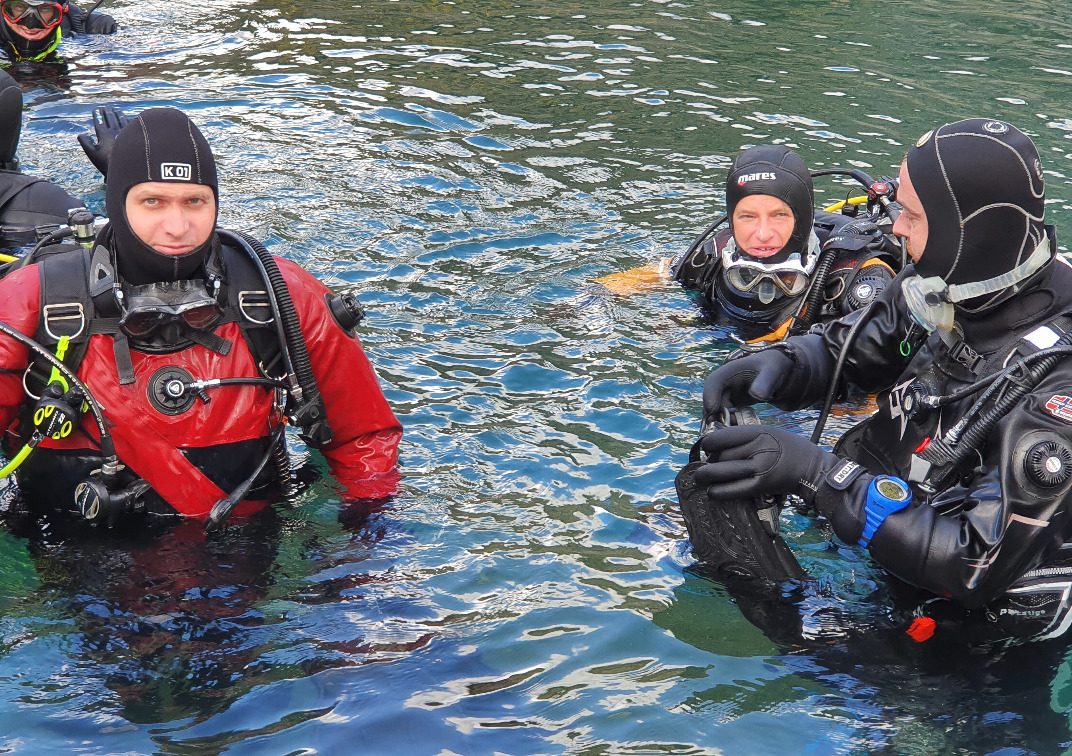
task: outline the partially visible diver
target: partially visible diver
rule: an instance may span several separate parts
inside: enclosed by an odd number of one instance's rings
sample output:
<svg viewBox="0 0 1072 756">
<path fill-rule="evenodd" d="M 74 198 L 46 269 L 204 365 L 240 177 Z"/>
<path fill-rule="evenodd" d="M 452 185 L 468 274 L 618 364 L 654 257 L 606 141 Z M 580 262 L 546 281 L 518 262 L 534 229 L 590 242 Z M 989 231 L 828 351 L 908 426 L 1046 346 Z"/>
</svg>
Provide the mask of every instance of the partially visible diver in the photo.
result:
<svg viewBox="0 0 1072 756">
<path fill-rule="evenodd" d="M 74 197 L 58 185 L 44 179 L 20 172 L 17 152 L 22 128 L 23 94 L 18 83 L 4 71 L 0 71 L 0 249 L 10 251 L 34 244 L 44 234 L 66 224 L 70 210 L 84 206 L 84 202 Z"/>
<path fill-rule="evenodd" d="M 685 251 L 670 262 L 606 276 L 596 280 L 616 294 L 632 293 L 637 286 L 669 275 L 689 290 L 697 292 L 700 305 L 714 321 L 732 324 L 742 341 L 769 342 L 807 331 L 813 323 L 826 321 L 867 305 L 893 279 L 902 262 L 902 252 L 889 231 L 898 208 L 892 200 L 896 187 L 893 181 L 875 181 L 859 170 L 826 170 L 816 175 L 847 175 L 866 185 L 867 195 L 833 204 L 842 212 L 816 211 L 812 174 L 798 154 L 783 146 L 763 145 L 743 150 L 735 160 L 726 178 L 726 213 L 701 233 Z"/>
<path fill-rule="evenodd" d="M 690 465 L 691 485 L 714 509 L 724 500 L 748 500 L 765 507 L 770 497 L 796 496 L 802 507 L 826 518 L 841 541 L 868 549 L 872 559 L 888 573 L 902 627 L 917 641 L 941 634 L 986 645 L 1059 638 L 1072 626 L 1072 359 L 1072 266 L 1058 256 L 1054 228 L 1044 223 L 1045 190 L 1040 155 L 1030 138 L 1008 123 L 994 119 L 970 119 L 944 125 L 921 136 L 900 165 L 898 198 L 903 209 L 894 226 L 912 261 L 869 306 L 779 344 L 729 361 L 711 373 L 704 386 L 704 417 L 715 417 L 727 407 L 766 401 L 786 410 L 810 406 L 851 386 L 878 394 L 878 412 L 843 435 L 832 454 L 817 446 L 821 423 L 811 441 L 782 429 L 759 426 L 712 427 L 699 442 L 700 461 Z"/>
<path fill-rule="evenodd" d="M 0 0 L 0 40 L 11 63 L 53 61 L 57 59 L 61 42 L 64 36 L 113 34 L 119 29 L 114 17 L 96 10 L 103 0 L 98 0 L 88 11 L 67 0 Z"/>
<path fill-rule="evenodd" d="M 671 264 L 671 275 L 685 287 L 698 292 L 702 306 L 717 319 L 735 323 L 746 337 L 768 342 L 806 331 L 812 324 L 843 315 L 870 304 L 894 277 L 902 262 L 900 250 L 888 233 L 892 221 L 876 202 L 868 215 L 856 218 L 840 213 L 816 211 L 812 176 L 800 156 L 783 146 L 763 145 L 742 151 L 726 177 L 727 226 L 719 231 L 716 223 Z"/>
<path fill-rule="evenodd" d="M 221 523 L 232 512 L 252 511 L 284 491 L 290 479 L 284 431 L 288 422 L 300 429 L 306 442 L 323 452 L 347 499 L 381 498 L 392 494 L 399 478 L 396 463 L 401 429 L 354 332 L 364 312 L 353 295 L 336 295 L 294 263 L 273 257 L 254 238 L 217 229 L 218 181 L 213 153 L 198 128 L 179 110 L 155 107 L 131 119 L 115 140 L 105 166 L 108 223 L 94 235 L 75 224 L 76 242 L 41 245 L 0 282 L 0 421 L 8 463 L 0 475 L 15 473 L 24 502 L 37 509 L 68 511 L 99 522 L 144 515 L 207 517 L 210 525 Z"/>
</svg>

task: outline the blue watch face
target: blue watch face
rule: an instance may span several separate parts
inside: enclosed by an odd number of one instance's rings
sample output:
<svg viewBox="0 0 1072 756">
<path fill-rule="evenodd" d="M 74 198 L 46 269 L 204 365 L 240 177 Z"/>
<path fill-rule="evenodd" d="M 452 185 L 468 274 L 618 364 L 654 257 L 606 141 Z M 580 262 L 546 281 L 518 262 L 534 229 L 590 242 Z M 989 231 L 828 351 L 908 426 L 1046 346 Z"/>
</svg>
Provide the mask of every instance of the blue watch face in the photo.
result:
<svg viewBox="0 0 1072 756">
<path fill-rule="evenodd" d="M 902 481 L 895 479 L 886 477 L 875 480 L 875 487 L 878 493 L 884 498 L 893 501 L 903 501 L 909 498 L 911 494 L 907 486 Z"/>
</svg>

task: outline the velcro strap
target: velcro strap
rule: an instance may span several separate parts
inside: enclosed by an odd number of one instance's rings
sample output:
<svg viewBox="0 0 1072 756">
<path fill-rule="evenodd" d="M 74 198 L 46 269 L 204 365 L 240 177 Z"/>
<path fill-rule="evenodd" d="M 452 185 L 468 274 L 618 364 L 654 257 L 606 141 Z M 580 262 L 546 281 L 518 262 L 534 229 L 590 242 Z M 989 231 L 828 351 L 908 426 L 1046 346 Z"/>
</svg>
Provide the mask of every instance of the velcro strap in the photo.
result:
<svg viewBox="0 0 1072 756">
<path fill-rule="evenodd" d="M 839 491 L 844 491 L 864 472 L 864 468 L 851 460 L 843 459 L 827 472 L 824 481 L 829 488 Z"/>
<path fill-rule="evenodd" d="M 227 355 L 231 349 L 232 345 L 231 341 L 212 333 L 188 329 L 184 334 L 189 340 L 207 348 L 214 352 L 223 356 Z"/>
</svg>

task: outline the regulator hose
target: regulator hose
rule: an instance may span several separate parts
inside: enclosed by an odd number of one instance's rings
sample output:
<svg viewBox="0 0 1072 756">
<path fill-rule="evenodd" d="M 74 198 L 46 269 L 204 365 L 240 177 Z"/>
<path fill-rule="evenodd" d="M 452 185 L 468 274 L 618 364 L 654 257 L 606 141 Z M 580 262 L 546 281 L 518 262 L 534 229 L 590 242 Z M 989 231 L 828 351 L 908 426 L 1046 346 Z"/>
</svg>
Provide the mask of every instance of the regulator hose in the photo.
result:
<svg viewBox="0 0 1072 756">
<path fill-rule="evenodd" d="M 946 434 L 946 438 L 932 443 L 922 452 L 923 459 L 945 465 L 947 470 L 952 470 L 974 450 L 978 449 L 1001 419 L 1055 367 L 1062 355 L 1058 353 L 1049 353 L 1028 370 L 1019 380 L 1010 373 L 1004 380 L 994 382 L 975 403 L 966 415 L 966 419 L 975 417 L 975 421 L 969 421 L 962 428 L 959 423 Z M 1072 332 L 1063 335 L 1053 346 L 1062 347 L 1072 345 Z M 1006 392 L 987 410 L 982 410 L 983 405 L 1000 391 L 1007 388 Z"/>
<path fill-rule="evenodd" d="M 967 386 L 945 395 L 933 397 L 927 406 L 934 408 L 943 407 L 967 397 L 995 384 L 999 380 L 1009 377 L 1015 371 L 1029 364 L 1052 355 L 1065 355 L 1072 354 L 1072 346 L 1053 346 L 1021 358 L 1000 372 L 977 381 Z"/>
<path fill-rule="evenodd" d="M 100 437 L 101 449 L 101 455 L 107 461 L 115 462 L 115 453 L 114 444 L 106 426 L 102 409 L 92 395 L 88 387 L 77 377 L 76 373 L 55 356 L 45 347 L 3 321 L 0 321 L 0 332 L 11 337 L 47 361 L 73 386 L 81 391 L 93 417 Z"/>
<path fill-rule="evenodd" d="M 866 313 L 870 306 L 858 311 L 862 314 L 850 328 L 839 352 L 828 391 L 819 417 L 816 422 L 811 438 L 812 443 L 819 444 L 835 398 L 843 369 L 851 347 L 861 327 L 867 320 Z"/>
<path fill-rule="evenodd" d="M 822 250 L 814 273 L 811 288 L 801 308 L 802 316 L 793 322 L 787 335 L 796 335 L 807 331 L 814 323 L 821 305 L 821 300 L 825 290 L 826 282 L 836 257 L 835 249 Z"/>
<path fill-rule="evenodd" d="M 287 286 L 274 258 L 258 239 L 244 233 L 221 230 L 220 235 L 233 241 L 250 255 L 259 270 L 267 288 L 267 294 L 272 307 L 277 333 L 280 339 L 282 353 L 295 405 L 290 413 L 294 423 L 300 427 L 304 436 L 317 445 L 327 444 L 332 439 L 332 432 L 327 420 L 325 407 L 313 373 L 300 323 Z"/>
<path fill-rule="evenodd" d="M 282 440 L 286 425 L 280 425 L 273 432 L 269 441 L 269 447 L 267 452 L 250 475 L 235 489 L 228 496 L 217 501 L 210 510 L 205 525 L 205 532 L 212 532 L 219 529 L 237 505 L 244 497 L 270 460 L 274 458 L 276 450 Z"/>
</svg>

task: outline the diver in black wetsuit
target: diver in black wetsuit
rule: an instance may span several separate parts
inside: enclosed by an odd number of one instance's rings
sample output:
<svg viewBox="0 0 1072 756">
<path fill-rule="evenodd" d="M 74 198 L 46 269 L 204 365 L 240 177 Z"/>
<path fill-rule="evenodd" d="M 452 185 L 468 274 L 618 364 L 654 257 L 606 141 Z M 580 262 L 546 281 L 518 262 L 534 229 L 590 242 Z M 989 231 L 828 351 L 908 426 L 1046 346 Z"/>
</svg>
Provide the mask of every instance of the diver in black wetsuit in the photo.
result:
<svg viewBox="0 0 1072 756">
<path fill-rule="evenodd" d="M 22 127 L 22 90 L 6 72 L 0 71 L 0 249 L 12 250 L 34 243 L 39 228 L 50 229 L 66 223 L 69 210 L 84 206 L 83 202 L 71 195 L 59 186 L 46 180 L 21 173 L 16 155 Z"/>
<path fill-rule="evenodd" d="M 868 548 L 873 559 L 890 574 L 901 607 L 908 607 L 913 637 L 922 640 L 950 625 L 982 642 L 1056 638 L 1072 626 L 1072 359 L 1072 267 L 1057 256 L 1053 227 L 1044 225 L 1044 177 L 1037 149 L 1027 136 L 1003 120 L 971 119 L 942 126 L 922 136 L 901 164 L 898 199 L 904 209 L 894 227 L 913 261 L 869 307 L 773 347 L 728 362 L 706 379 L 704 413 L 709 417 L 725 406 L 768 401 L 784 409 L 805 408 L 845 384 L 878 394 L 878 411 L 844 436 L 833 454 L 788 431 L 757 426 L 714 429 L 700 441 L 708 461 L 694 471 L 694 485 L 712 501 L 793 494 L 829 521 L 840 540 Z"/>
<path fill-rule="evenodd" d="M 0 39 L 11 63 L 27 61 L 39 62 L 56 60 L 62 37 L 84 34 L 114 34 L 118 27 L 113 17 L 96 10 L 99 1 L 87 11 L 67 0 L 0 0 Z"/>
<path fill-rule="evenodd" d="M 767 341 L 804 331 L 813 323 L 840 316 L 869 304 L 894 276 L 900 265 L 900 253 L 892 239 L 879 228 L 879 222 L 889 231 L 889 221 L 880 214 L 855 219 L 842 214 L 815 212 L 812 176 L 800 156 L 783 146 L 763 145 L 741 152 L 727 176 L 726 191 L 728 227 L 714 234 L 705 233 L 671 265 L 672 276 L 686 287 L 699 292 L 702 305 L 718 319 L 738 324 L 746 337 Z"/>
</svg>

